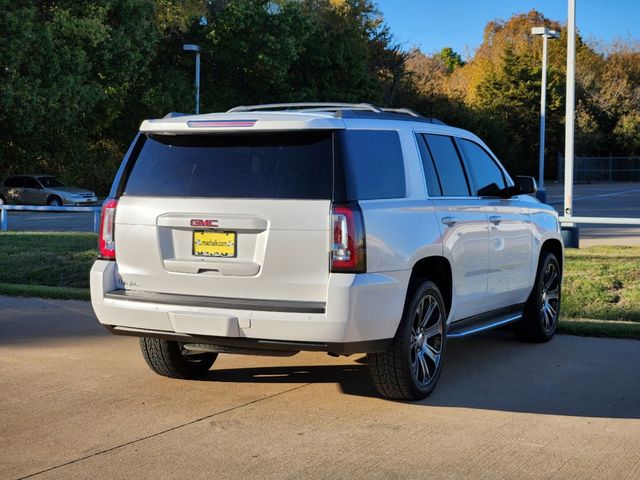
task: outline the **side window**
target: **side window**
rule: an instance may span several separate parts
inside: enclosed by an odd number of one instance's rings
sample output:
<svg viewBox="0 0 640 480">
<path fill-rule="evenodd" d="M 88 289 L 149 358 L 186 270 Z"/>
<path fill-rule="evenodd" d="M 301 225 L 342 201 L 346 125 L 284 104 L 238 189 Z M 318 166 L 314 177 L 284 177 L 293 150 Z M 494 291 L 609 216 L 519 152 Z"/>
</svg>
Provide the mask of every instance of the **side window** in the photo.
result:
<svg viewBox="0 0 640 480">
<path fill-rule="evenodd" d="M 342 157 L 344 165 L 346 189 L 349 199 L 359 200 L 401 198 L 406 196 L 404 161 L 399 136 L 396 131 L 365 130 L 348 130 L 340 133 L 340 142 Z"/>
<path fill-rule="evenodd" d="M 4 183 L 4 187 L 9 188 L 16 188 L 18 185 L 18 177 L 9 177 Z"/>
<path fill-rule="evenodd" d="M 426 141 L 423 135 L 419 134 L 417 137 L 418 144 L 422 160 L 423 170 L 425 177 L 429 196 L 442 196 L 442 190 L 435 167 L 432 156 L 427 146 Z"/>
<path fill-rule="evenodd" d="M 473 175 L 477 189 L 478 196 L 490 196 L 497 195 L 499 191 L 506 187 L 505 177 L 502 171 L 491 156 L 480 146 L 474 142 L 464 139 L 459 139 L 460 143 Z"/>
<path fill-rule="evenodd" d="M 40 189 L 42 188 L 38 181 L 34 178 L 30 177 L 24 177 L 23 180 L 23 186 L 26 188 L 36 189 Z"/>
<path fill-rule="evenodd" d="M 427 134 L 425 138 L 436 168 L 443 196 L 470 196 L 470 191 L 465 172 L 456 148 L 451 137 L 447 136 Z"/>
<path fill-rule="evenodd" d="M 13 187 L 18 188 L 24 188 L 27 186 L 26 183 L 26 177 L 14 177 L 13 182 Z"/>
</svg>

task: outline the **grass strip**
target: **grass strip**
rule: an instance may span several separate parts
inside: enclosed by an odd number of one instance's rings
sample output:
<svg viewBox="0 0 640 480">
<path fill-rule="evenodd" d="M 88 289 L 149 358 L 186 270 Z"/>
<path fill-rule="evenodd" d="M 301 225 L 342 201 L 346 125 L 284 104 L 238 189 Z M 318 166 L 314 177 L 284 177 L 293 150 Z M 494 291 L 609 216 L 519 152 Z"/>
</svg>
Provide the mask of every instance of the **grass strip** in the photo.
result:
<svg viewBox="0 0 640 480">
<path fill-rule="evenodd" d="M 38 285 L 10 284 L 5 283 L 0 283 L 0 295 L 14 296 L 33 297 L 68 300 L 72 299 L 77 300 L 90 300 L 90 293 L 88 289 L 67 287 L 57 287 Z"/>
<path fill-rule="evenodd" d="M 580 336 L 613 338 L 636 339 L 640 340 L 640 323 L 636 322 L 603 320 L 561 318 L 558 327 L 558 333 Z"/>
<path fill-rule="evenodd" d="M 568 318 L 582 318 L 606 320 L 640 322 L 640 247 L 598 246 L 582 249 L 567 249 L 565 255 L 562 307 L 562 314 Z"/>
<path fill-rule="evenodd" d="M 89 272 L 93 263 L 97 257 L 97 236 L 92 233 L 50 232 L 2 232 L 0 236 L 0 283 L 5 284 L 57 287 L 77 289 L 89 289 Z"/>
</svg>

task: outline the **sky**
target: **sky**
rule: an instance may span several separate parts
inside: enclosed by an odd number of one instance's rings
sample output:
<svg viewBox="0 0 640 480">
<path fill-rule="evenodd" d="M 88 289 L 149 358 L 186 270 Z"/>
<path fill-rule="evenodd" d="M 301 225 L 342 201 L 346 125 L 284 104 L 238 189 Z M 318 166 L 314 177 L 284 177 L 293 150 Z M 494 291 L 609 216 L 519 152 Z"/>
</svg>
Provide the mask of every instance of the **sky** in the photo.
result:
<svg viewBox="0 0 640 480">
<path fill-rule="evenodd" d="M 446 47 L 451 47 L 465 58 L 469 57 L 482 41 L 483 30 L 487 22 L 496 19 L 507 19 L 515 13 L 526 13 L 532 9 L 536 9 L 552 20 L 557 20 L 566 25 L 567 17 L 567 0 L 377 0 L 378 5 L 397 41 L 408 47 L 419 46 L 425 53 L 432 53 Z M 576 22 L 579 33 L 587 40 L 610 42 L 616 39 L 640 39 L 640 0 L 576 0 Z"/>
</svg>

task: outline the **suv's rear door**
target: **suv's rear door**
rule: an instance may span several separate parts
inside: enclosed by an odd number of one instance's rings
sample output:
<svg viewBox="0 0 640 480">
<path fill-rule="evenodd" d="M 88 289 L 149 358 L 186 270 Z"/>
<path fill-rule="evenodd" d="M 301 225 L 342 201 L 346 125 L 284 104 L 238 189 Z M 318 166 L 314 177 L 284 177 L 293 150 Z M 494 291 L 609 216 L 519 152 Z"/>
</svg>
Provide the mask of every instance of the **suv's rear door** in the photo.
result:
<svg viewBox="0 0 640 480">
<path fill-rule="evenodd" d="M 120 286 L 129 290 L 186 295 L 274 300 L 325 301 L 329 275 L 330 213 L 333 182 L 333 137 L 331 131 L 307 131 L 240 134 L 142 135 L 134 151 L 117 209 L 115 231 L 118 270 L 122 278 Z"/>
<path fill-rule="evenodd" d="M 418 140 L 426 177 L 429 196 L 433 203 L 440 223 L 444 256 L 450 261 L 453 279 L 453 321 L 479 314 L 486 311 L 484 303 L 487 291 L 487 278 L 489 267 L 489 238 L 487 218 L 484 207 L 478 199 L 472 196 L 472 185 L 452 137 L 444 135 L 428 134 L 418 134 Z"/>
</svg>

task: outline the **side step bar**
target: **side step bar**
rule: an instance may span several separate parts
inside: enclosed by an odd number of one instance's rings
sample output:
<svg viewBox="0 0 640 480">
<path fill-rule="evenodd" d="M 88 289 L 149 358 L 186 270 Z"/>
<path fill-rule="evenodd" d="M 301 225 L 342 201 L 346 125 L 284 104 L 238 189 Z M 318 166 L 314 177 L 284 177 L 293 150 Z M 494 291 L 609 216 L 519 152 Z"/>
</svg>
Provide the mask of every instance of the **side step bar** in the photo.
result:
<svg viewBox="0 0 640 480">
<path fill-rule="evenodd" d="M 497 310 L 483 314 L 457 321 L 448 326 L 447 334 L 447 338 L 460 338 L 472 335 L 497 328 L 506 325 L 516 322 L 522 318 L 523 310 L 524 305 L 518 305 L 504 309 Z"/>
</svg>

